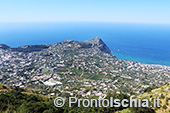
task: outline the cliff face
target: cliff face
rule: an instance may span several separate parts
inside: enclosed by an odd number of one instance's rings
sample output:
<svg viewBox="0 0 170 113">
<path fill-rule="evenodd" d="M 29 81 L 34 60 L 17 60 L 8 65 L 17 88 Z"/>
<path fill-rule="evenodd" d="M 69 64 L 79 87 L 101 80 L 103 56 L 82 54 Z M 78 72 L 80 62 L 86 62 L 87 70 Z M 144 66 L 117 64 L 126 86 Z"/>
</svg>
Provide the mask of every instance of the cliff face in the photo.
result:
<svg viewBox="0 0 170 113">
<path fill-rule="evenodd" d="M 98 48 L 103 52 L 111 54 L 111 51 L 103 41 L 97 37 L 94 38 L 88 41 L 83 41 L 86 43 L 91 43 L 92 45 L 92 47 L 97 47 Z"/>
</svg>

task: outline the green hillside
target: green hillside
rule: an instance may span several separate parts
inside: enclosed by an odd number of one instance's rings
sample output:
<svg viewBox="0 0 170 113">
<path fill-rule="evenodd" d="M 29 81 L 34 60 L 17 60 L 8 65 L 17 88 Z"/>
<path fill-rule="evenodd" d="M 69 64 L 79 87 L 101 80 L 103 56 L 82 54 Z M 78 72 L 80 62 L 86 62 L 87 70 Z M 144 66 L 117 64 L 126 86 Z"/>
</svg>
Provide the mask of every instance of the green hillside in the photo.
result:
<svg viewBox="0 0 170 113">
<path fill-rule="evenodd" d="M 160 105 L 159 109 L 158 107 L 153 108 L 155 107 L 151 108 L 157 113 L 170 113 L 170 83 L 168 83 L 164 85 L 159 88 L 154 89 L 150 91 L 149 90 L 145 93 L 138 96 L 136 97 L 139 98 L 144 99 L 155 98 L 159 97 L 160 101 L 159 102 L 159 107 Z M 132 113 L 131 109 L 127 108 L 128 109 L 125 109 L 121 111 L 117 112 L 118 113 Z"/>
<path fill-rule="evenodd" d="M 119 107 L 109 107 L 105 108 L 101 107 L 94 107 L 96 106 L 90 107 L 85 107 L 81 106 L 79 107 L 78 108 L 77 103 L 72 105 L 71 107 L 68 106 L 68 102 L 66 99 L 66 102 L 64 106 L 60 108 L 55 107 L 53 102 L 54 98 L 48 98 L 45 96 L 35 94 L 30 92 L 26 92 L 25 90 L 21 89 L 13 88 L 9 88 L 6 86 L 1 84 L 0 99 L 0 112 L 3 113 L 88 113 L 86 112 L 93 113 L 104 113 L 102 112 L 109 113 L 114 113 L 125 109 L 126 111 L 129 110 L 121 106 Z M 111 92 L 107 94 L 106 98 L 108 99 L 111 97 L 122 100 L 123 99 L 129 99 L 129 96 L 125 94 L 116 94 L 115 92 Z M 152 109 L 148 108 L 131 108 L 130 111 L 134 113 L 136 113 L 136 111 L 142 111 L 144 113 L 154 113 L 154 111 Z M 5 91 L 4 91 L 5 89 L 9 89 Z M 95 96 L 94 98 L 96 98 Z M 140 113 L 142 112 L 138 112 Z"/>
</svg>

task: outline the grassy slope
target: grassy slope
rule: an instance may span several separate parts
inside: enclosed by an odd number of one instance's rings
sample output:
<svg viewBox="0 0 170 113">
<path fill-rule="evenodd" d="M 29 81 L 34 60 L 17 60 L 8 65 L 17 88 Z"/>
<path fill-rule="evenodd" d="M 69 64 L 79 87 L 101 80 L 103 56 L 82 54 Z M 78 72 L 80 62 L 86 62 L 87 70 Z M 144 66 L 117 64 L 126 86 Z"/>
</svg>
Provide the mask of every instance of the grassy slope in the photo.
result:
<svg viewBox="0 0 170 113">
<path fill-rule="evenodd" d="M 162 86 L 162 87 L 155 89 L 154 89 L 150 92 L 145 93 L 138 96 L 137 98 L 142 98 L 146 99 L 144 98 L 148 99 L 151 98 L 155 98 L 159 97 L 160 101 L 160 108 L 151 108 L 154 109 L 156 113 L 170 113 L 170 83 L 166 83 L 168 84 Z M 118 113 L 131 113 L 130 109 L 128 107 L 127 109 L 117 112 Z"/>
<path fill-rule="evenodd" d="M 0 91 L 6 91 L 13 90 L 11 88 L 2 84 L 0 84 Z"/>
</svg>

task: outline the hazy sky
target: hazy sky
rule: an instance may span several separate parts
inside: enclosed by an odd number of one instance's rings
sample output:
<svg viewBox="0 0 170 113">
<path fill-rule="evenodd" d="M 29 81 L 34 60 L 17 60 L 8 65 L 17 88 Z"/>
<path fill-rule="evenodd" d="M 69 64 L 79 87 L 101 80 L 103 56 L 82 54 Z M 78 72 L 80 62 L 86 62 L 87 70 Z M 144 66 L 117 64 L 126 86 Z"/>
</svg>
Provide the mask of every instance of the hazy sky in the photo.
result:
<svg viewBox="0 0 170 113">
<path fill-rule="evenodd" d="M 154 23 L 159 23 L 170 24 L 170 0 L 0 0 L 0 22 L 39 22 L 46 21 L 44 22 L 63 21 L 85 21 L 106 22 L 121 22 Z"/>
</svg>

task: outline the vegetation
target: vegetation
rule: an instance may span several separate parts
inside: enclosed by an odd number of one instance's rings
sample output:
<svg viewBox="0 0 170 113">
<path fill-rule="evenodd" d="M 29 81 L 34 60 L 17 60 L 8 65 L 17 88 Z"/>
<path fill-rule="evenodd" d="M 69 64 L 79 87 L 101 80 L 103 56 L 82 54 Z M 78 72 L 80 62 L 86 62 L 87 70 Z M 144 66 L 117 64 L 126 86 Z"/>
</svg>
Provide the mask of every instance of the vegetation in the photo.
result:
<svg viewBox="0 0 170 113">
<path fill-rule="evenodd" d="M 156 87 L 149 87 L 145 89 L 144 88 L 144 92 L 151 92 L 152 90 L 158 88 Z"/>
<path fill-rule="evenodd" d="M 43 96 L 32 94 L 20 92 L 20 90 L 18 91 L 14 90 L 10 90 L 6 92 L 0 92 L 0 112 L 5 113 L 14 113 L 12 112 L 21 113 L 81 113 L 79 112 L 84 113 L 88 112 L 93 113 L 104 113 L 102 112 L 109 113 L 113 113 L 127 108 L 121 107 L 123 106 L 117 108 L 115 107 L 99 108 L 101 107 L 88 107 L 86 108 L 82 106 L 78 107 L 77 103 L 72 105 L 72 107 L 69 107 L 68 101 L 66 100 L 64 107 L 60 108 L 55 107 L 53 102 L 53 98 L 50 98 L 50 99 Z M 148 108 L 147 109 L 141 108 L 128 108 L 132 113 L 154 113 L 154 111 Z M 124 94 L 109 93 L 107 97 L 105 98 L 109 99 L 111 97 L 116 98 L 121 100 L 124 99 L 129 99 L 129 96 L 128 96 Z"/>
<path fill-rule="evenodd" d="M 26 94 L 13 90 L 12 91 L 4 93 L 1 93 L 0 98 L 0 112 L 7 112 L 12 113 L 10 112 L 25 113 L 54 113 L 61 112 L 63 111 L 62 107 L 60 110 L 60 108 L 56 108 L 53 103 L 52 100 L 48 99 L 44 97 L 39 96 L 32 94 Z"/>
</svg>

